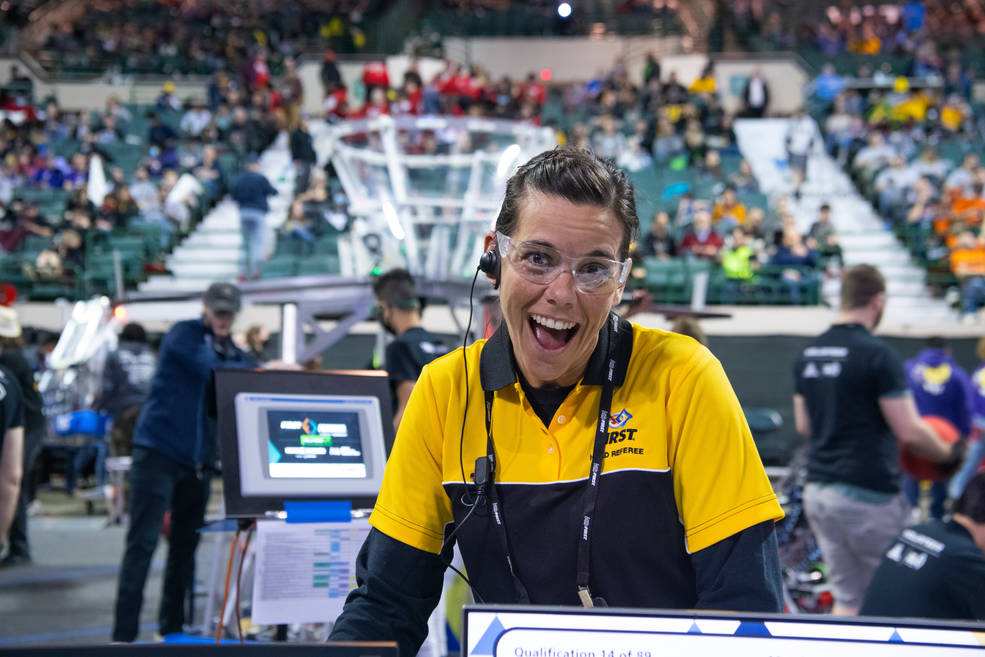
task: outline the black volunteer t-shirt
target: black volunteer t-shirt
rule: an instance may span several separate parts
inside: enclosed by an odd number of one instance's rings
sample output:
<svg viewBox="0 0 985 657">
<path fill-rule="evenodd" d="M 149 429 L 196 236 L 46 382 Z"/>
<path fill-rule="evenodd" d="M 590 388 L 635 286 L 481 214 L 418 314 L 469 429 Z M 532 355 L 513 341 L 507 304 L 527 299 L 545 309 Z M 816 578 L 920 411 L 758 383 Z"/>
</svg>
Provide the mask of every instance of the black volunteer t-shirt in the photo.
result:
<svg viewBox="0 0 985 657">
<path fill-rule="evenodd" d="M 396 407 L 396 384 L 406 381 L 416 382 L 420 375 L 422 368 L 433 359 L 448 352 L 448 347 L 435 336 L 421 327 L 415 327 L 408 330 L 396 338 L 387 346 L 385 354 L 386 362 L 386 368 L 389 378 L 393 395 L 394 404 Z"/>
<path fill-rule="evenodd" d="M 5 434 L 8 429 L 24 426 L 24 406 L 20 388 L 13 374 L 6 367 L 0 366 L 0 452 L 2 450 Z"/>
<path fill-rule="evenodd" d="M 905 529 L 889 548 L 876 572 L 867 592 L 860 614 L 879 616 L 985 620 L 985 556 L 965 527 L 952 521 L 934 521 Z"/>
<path fill-rule="evenodd" d="M 833 326 L 805 349 L 795 366 L 796 392 L 805 398 L 811 427 L 808 468 L 808 482 L 842 483 L 876 491 L 895 493 L 899 491 L 899 454 L 896 440 L 882 414 L 878 399 L 910 394 L 901 360 L 895 352 L 860 324 L 842 324 Z"/>
</svg>

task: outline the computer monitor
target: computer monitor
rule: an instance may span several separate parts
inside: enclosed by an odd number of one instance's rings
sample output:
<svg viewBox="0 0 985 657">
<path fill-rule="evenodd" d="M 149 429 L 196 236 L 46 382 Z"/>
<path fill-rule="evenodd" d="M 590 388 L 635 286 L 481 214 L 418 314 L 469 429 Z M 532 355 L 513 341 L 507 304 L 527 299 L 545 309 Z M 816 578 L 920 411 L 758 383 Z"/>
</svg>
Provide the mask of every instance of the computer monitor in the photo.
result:
<svg viewBox="0 0 985 657">
<path fill-rule="evenodd" d="M 393 438 L 391 401 L 386 373 L 371 371 L 341 372 L 307 372 L 272 370 L 218 370 L 215 374 L 215 407 L 221 451 L 226 516 L 231 517 L 265 517 L 283 510 L 285 502 L 348 500 L 357 508 L 371 508 L 381 485 L 386 460 Z"/>
<path fill-rule="evenodd" d="M 515 606 L 467 606 L 464 612 L 462 657 L 657 657 L 661 655 L 739 655 L 751 657 L 858 657 L 971 657 L 985 655 L 985 623 L 868 618 L 849 618 L 825 616 L 598 608 Z"/>
</svg>

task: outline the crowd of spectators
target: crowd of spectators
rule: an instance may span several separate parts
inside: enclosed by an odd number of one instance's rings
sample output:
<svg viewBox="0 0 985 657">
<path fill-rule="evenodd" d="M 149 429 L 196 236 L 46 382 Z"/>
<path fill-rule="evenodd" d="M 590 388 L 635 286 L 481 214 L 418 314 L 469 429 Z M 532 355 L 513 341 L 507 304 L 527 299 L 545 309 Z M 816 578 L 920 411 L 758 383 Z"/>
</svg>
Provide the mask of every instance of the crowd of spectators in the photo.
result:
<svg viewBox="0 0 985 657">
<path fill-rule="evenodd" d="M 976 111 L 971 92 L 976 60 L 966 52 L 974 34 L 985 27 L 983 4 L 971 1 L 962 3 L 910 2 L 868 13 L 858 8 L 830 9 L 807 41 L 829 58 L 808 90 L 808 104 L 823 130 L 825 149 L 849 172 L 861 192 L 870 199 L 886 223 L 908 247 L 913 256 L 928 268 L 930 281 L 939 291 L 956 290 L 962 311 L 970 319 L 985 302 L 985 241 L 981 233 L 985 171 L 979 164 L 983 126 L 980 108 Z"/>
<path fill-rule="evenodd" d="M 149 233 L 148 258 L 151 272 L 160 270 L 160 258 L 176 237 L 187 232 L 220 197 L 248 155 L 261 153 L 282 129 L 295 130 L 300 124 L 301 89 L 292 65 L 286 65 L 282 76 L 251 87 L 247 75 L 240 79 L 218 72 L 210 87 L 208 98 L 177 99 L 172 82 L 165 83 L 154 106 L 126 105 L 111 97 L 102 112 L 66 111 L 50 99 L 31 105 L 19 98 L 23 112 L 9 112 L 0 129 L 0 252 L 21 254 L 19 274 L 32 281 L 63 283 L 75 289 L 85 280 L 86 266 L 114 236 Z M 102 176 L 106 184 L 94 186 L 93 174 L 101 168 Z M 99 168 L 92 167 L 95 155 L 99 160 Z"/>
<path fill-rule="evenodd" d="M 665 210 L 654 214 L 649 230 L 643 236 L 634 255 L 638 260 L 653 259 L 664 261 L 680 258 L 706 261 L 719 268 L 720 289 L 716 291 L 723 302 L 740 303 L 743 299 L 770 302 L 805 303 L 810 289 L 816 288 L 825 274 L 835 274 L 841 265 L 841 250 L 838 237 L 831 220 L 831 207 L 826 203 L 821 205 L 817 218 L 806 233 L 800 232 L 786 197 L 779 197 L 769 214 L 761 207 L 748 208 L 737 200 L 734 182 L 729 182 L 714 203 L 698 200 L 688 193 L 680 200 L 674 217 Z"/>
<path fill-rule="evenodd" d="M 957 44 L 970 44 L 985 31 L 985 6 L 978 0 L 964 0 L 960 2 L 946 2 L 922 0 L 883 5 L 877 8 L 853 7 L 843 9 L 836 6 L 828 7 L 824 19 L 812 29 L 806 25 L 800 27 L 800 37 L 810 37 L 810 43 L 822 53 L 829 56 L 845 53 L 874 55 L 883 54 L 908 55 L 914 57 L 912 74 L 921 75 L 920 69 L 939 70 L 939 50 L 942 46 L 953 47 Z"/>
<path fill-rule="evenodd" d="M 345 202 L 328 172 L 314 170 L 315 157 L 300 109 L 305 93 L 292 58 L 298 44 L 289 25 L 313 26 L 307 3 L 279 14 L 261 31 L 250 29 L 261 16 L 262 2 L 240 3 L 230 12 L 220 12 L 216 3 L 176 3 L 169 10 L 190 20 L 154 21 L 142 32 L 143 11 L 159 13 L 138 0 L 122 22 L 112 2 L 95 5 L 83 23 L 51 32 L 46 39 L 61 53 L 91 50 L 138 58 L 189 37 L 181 55 L 202 61 L 211 78 L 206 98 L 180 99 L 172 82 L 165 83 L 151 111 L 111 101 L 102 113 L 66 113 L 54 104 L 41 105 L 36 120 L 10 126 L 4 140 L 2 177 L 8 188 L 43 187 L 70 190 L 71 203 L 54 215 L 36 211 L 30 199 L 7 194 L 3 245 L 8 251 L 49 239 L 43 251 L 52 251 L 62 263 L 84 264 L 94 234 L 125 230 L 130 222 L 159 224 L 165 238 L 189 230 L 199 215 L 198 196 L 215 199 L 235 172 L 220 163 L 223 154 L 259 153 L 281 130 L 287 130 L 299 177 L 296 202 L 282 231 L 309 251 L 330 217 L 342 227 Z M 736 258 L 723 258 L 735 242 L 752 251 L 741 276 L 750 270 L 749 262 L 818 269 L 813 242 L 800 236 L 757 235 L 762 223 L 782 225 L 785 219 L 767 204 L 747 163 L 741 161 L 733 130 L 735 115 L 723 106 L 711 64 L 692 80 L 681 80 L 653 55 L 647 55 L 642 79 L 631 79 L 624 60 L 596 78 L 554 89 L 540 74 L 494 79 L 480 66 L 467 67 L 451 62 L 426 80 L 415 63 L 393 82 L 383 61 L 367 62 L 357 90 L 346 87 L 331 48 L 322 61 L 323 117 L 330 121 L 383 116 L 440 114 L 511 119 L 554 127 L 560 142 L 588 148 L 611 158 L 630 173 L 641 192 L 645 214 L 671 209 L 666 222 L 680 256 L 714 261 L 717 267 L 734 267 Z M 99 203 L 83 200 L 93 153 L 105 163 L 109 191 Z M 744 115 L 763 115 L 768 111 L 769 89 L 758 76 L 745 94 Z M 420 152 L 440 151 L 440 135 L 421 135 Z M 339 3 L 333 9 L 362 12 L 371 5 Z M 684 197 L 688 212 L 677 212 L 675 205 Z M 117 160 L 132 161 L 122 152 L 138 154 L 130 167 Z M 619 10 L 630 13 L 641 9 L 629 4 Z M 136 34 L 142 45 L 129 43 Z"/>
<path fill-rule="evenodd" d="M 736 0 L 732 2 L 716 1 L 716 15 L 722 25 L 732 29 L 739 44 L 753 49 L 776 50 L 811 49 L 829 58 L 847 54 L 874 55 L 893 55 L 907 58 L 908 70 L 900 72 L 910 75 L 924 75 L 929 68 L 944 71 L 940 66 L 941 54 L 947 51 L 976 50 L 979 36 L 985 32 L 985 4 L 978 0 L 917 0 L 867 5 L 833 2 L 829 5 L 813 5 L 806 9 L 791 3 L 756 0 Z"/>
<path fill-rule="evenodd" d="M 730 280 L 729 295 L 735 300 L 760 283 L 759 266 L 780 290 L 766 301 L 806 302 L 805 289 L 817 285 L 829 260 L 837 264 L 840 252 L 826 213 L 808 236 L 797 233 L 785 202 L 770 209 L 748 162 L 741 159 L 732 126 L 736 117 L 723 107 L 716 85 L 713 64 L 706 67 L 695 80 L 681 81 L 673 70 L 663 74 L 659 60 L 648 54 L 642 80 L 632 80 L 624 60 L 599 77 L 549 90 L 545 82 L 532 73 L 522 80 L 490 80 L 480 67 L 466 68 L 451 62 L 429 80 L 424 80 L 413 62 L 399 83 L 392 83 L 383 62 L 366 63 L 361 81 L 370 100 L 354 112 L 331 53 L 324 61 L 322 79 L 325 89 L 325 116 L 329 120 L 397 115 L 448 114 L 524 120 L 554 128 L 560 143 L 586 148 L 612 159 L 630 174 L 641 198 L 653 202 L 642 204 L 641 210 L 654 210 L 652 232 L 642 236 L 636 255 L 642 259 L 694 259 L 710 263 Z M 293 207 L 286 228 L 292 236 L 310 243 L 310 225 L 300 207 Z M 422 133 L 419 148 L 410 142 L 404 146 L 422 153 L 441 152 L 440 136 Z M 769 100 L 764 82 L 752 112 L 761 116 Z"/>
<path fill-rule="evenodd" d="M 953 159 L 940 158 L 937 150 L 945 145 L 925 145 L 914 154 L 912 147 L 913 130 L 888 131 L 869 131 L 864 142 L 846 163 L 860 188 L 873 202 L 886 222 L 907 244 L 912 254 L 926 265 L 940 287 L 959 286 L 962 312 L 970 322 L 985 302 L 985 242 L 981 230 L 985 209 L 985 168 L 979 164 L 979 152 L 971 150 L 969 142 L 947 143 Z"/>
<path fill-rule="evenodd" d="M 288 218 L 280 232 L 299 253 L 310 253 L 321 235 L 345 228 L 345 198 L 328 171 L 316 169 L 310 133 L 299 109 L 305 92 L 291 60 L 286 60 L 281 76 L 272 76 L 265 49 L 257 49 L 237 74 L 220 69 L 213 75 L 206 98 L 179 99 L 171 82 L 164 84 L 153 108 L 136 108 L 111 100 L 102 113 L 65 113 L 49 102 L 33 121 L 6 125 L 1 174 L 8 193 L 0 195 L 7 214 L 0 237 L 4 250 L 13 251 L 47 240 L 32 273 L 61 271 L 56 263 L 70 263 L 80 271 L 99 234 L 125 231 L 131 222 L 159 224 L 165 242 L 194 226 L 199 195 L 213 200 L 224 190 L 233 171 L 219 163 L 222 153 L 240 157 L 261 152 L 281 130 L 286 130 L 299 179 Z M 662 72 L 659 60 L 648 54 L 642 79 L 631 80 L 624 60 L 597 78 L 549 91 L 546 81 L 531 72 L 522 79 L 492 79 L 480 66 L 465 67 L 451 62 L 426 81 L 414 62 L 396 83 L 382 61 L 365 63 L 360 92 L 351 98 L 331 50 L 326 52 L 321 73 L 325 118 L 330 121 L 381 116 L 438 114 L 513 119 L 554 127 L 560 142 L 588 148 L 614 160 L 633 176 L 647 211 L 676 210 L 660 220 L 675 238 L 672 250 L 639 253 L 646 256 L 674 255 L 711 261 L 732 279 L 754 280 L 748 273 L 760 263 L 781 265 L 804 269 L 809 278 L 819 263 L 813 242 L 777 233 L 785 218 L 767 205 L 749 166 L 739 155 L 732 127 L 735 116 L 722 106 L 711 65 L 692 81 L 680 81 L 674 71 Z M 25 187 L 66 189 L 67 205 L 54 214 L 39 212 L 34 203 L 11 190 Z M 98 205 L 85 198 L 92 154 L 99 154 L 106 165 L 109 191 Z M 439 135 L 422 135 L 419 152 L 440 152 Z M 724 257 L 736 244 L 752 252 L 741 266 L 734 256 Z M 121 153 L 138 154 L 131 171 L 117 163 Z M 801 300 L 792 286 L 791 301 Z"/>
<path fill-rule="evenodd" d="M 429 115 L 476 116 L 531 121 L 538 125 L 541 120 L 541 110 L 547 99 L 547 87 L 543 80 L 531 72 L 521 81 L 507 76 L 495 80 L 479 65 L 467 67 L 449 60 L 441 71 L 425 82 L 415 59 L 399 81 L 391 81 L 384 61 L 373 61 L 366 64 L 360 81 L 365 102 L 350 95 L 335 62 L 334 53 L 329 50 L 322 64 L 321 77 L 324 90 L 324 117 L 331 121 L 342 119 L 376 118 L 382 115 Z"/>
<path fill-rule="evenodd" d="M 42 66 L 61 73 L 105 73 L 171 75 L 209 75 L 221 70 L 238 71 L 248 67 L 254 51 L 261 48 L 268 54 L 272 75 L 279 75 L 284 61 L 296 57 L 307 49 L 329 47 L 341 52 L 353 53 L 365 46 L 365 31 L 359 26 L 388 6 L 383 0 L 304 0 L 299 2 L 277 3 L 270 0 L 239 0 L 233 3 L 214 0 L 177 0 L 173 2 L 159 2 L 155 0 L 100 0 L 96 2 L 78 3 L 77 13 L 42 22 L 31 29 L 29 46 Z"/>
</svg>

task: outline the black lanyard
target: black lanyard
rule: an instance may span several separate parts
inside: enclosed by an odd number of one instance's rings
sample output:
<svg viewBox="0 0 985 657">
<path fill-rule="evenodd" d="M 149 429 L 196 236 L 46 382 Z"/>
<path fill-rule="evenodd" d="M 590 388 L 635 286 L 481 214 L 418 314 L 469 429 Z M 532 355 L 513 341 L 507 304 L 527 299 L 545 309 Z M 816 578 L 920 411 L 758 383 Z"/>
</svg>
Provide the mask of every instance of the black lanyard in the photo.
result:
<svg viewBox="0 0 985 657">
<path fill-rule="evenodd" d="M 602 387 L 591 466 L 583 495 L 583 516 L 577 555 L 577 592 L 583 607 L 606 606 L 602 598 L 593 598 L 589 589 L 591 533 L 592 518 L 597 508 L 599 482 L 608 438 L 609 417 L 615 385 L 614 381 L 616 370 L 615 345 L 619 336 L 618 326 L 619 318 L 613 314 L 607 353 L 605 380 Z M 491 416 L 494 392 L 485 391 L 485 421 L 487 433 L 487 457 L 490 468 L 487 490 L 500 547 L 504 553 L 513 582 L 518 603 L 529 603 L 530 599 L 525 587 L 518 577 L 509 547 L 498 492 L 495 486 L 495 457 L 491 426 Z"/>
</svg>

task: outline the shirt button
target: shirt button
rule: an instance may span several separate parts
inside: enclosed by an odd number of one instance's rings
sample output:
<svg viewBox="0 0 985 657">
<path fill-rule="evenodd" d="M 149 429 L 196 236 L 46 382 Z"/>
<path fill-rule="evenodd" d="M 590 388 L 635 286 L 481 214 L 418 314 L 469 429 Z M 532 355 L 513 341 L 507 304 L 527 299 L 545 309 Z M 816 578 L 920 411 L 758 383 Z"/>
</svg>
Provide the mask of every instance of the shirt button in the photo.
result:
<svg viewBox="0 0 985 657">
<path fill-rule="evenodd" d="M 547 451 L 549 454 L 553 454 L 554 452 L 554 447 L 552 446 L 550 447 L 549 447 Z"/>
<path fill-rule="evenodd" d="M 558 415 L 557 422 L 559 424 L 564 424 L 565 420 L 566 422 L 566 417 L 562 415 L 560 415 L 559 417 Z"/>
</svg>

